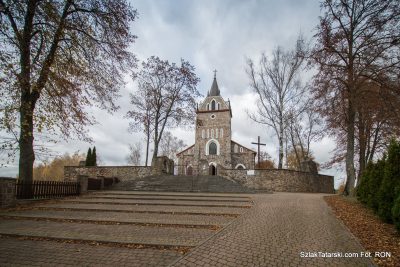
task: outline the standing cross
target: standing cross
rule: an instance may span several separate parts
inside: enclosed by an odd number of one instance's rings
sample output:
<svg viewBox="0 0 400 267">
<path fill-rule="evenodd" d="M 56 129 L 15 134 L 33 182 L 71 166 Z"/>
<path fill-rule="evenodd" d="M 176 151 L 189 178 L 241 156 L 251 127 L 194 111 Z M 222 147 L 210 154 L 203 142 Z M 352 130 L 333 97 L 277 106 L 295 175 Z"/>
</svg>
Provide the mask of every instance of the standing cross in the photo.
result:
<svg viewBox="0 0 400 267">
<path fill-rule="evenodd" d="M 214 78 L 216 78 L 216 74 L 217 70 L 216 69 L 212 72 L 214 72 Z"/>
<path fill-rule="evenodd" d="M 263 145 L 261 146 L 266 146 L 266 144 L 260 142 L 260 136 L 258 136 L 258 142 L 252 142 L 252 144 L 254 144 L 258 146 L 258 164 L 260 164 L 260 146 Z"/>
</svg>

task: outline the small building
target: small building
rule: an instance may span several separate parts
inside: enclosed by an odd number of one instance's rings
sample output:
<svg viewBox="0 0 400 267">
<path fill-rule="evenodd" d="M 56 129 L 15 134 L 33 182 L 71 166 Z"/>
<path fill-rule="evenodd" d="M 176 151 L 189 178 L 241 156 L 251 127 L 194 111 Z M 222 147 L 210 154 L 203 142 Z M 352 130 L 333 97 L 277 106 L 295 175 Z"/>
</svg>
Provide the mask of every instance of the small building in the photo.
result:
<svg viewBox="0 0 400 267">
<path fill-rule="evenodd" d="M 196 112 L 195 137 L 195 143 L 177 154 L 178 162 L 178 174 L 183 175 L 217 175 L 219 166 L 228 169 L 254 169 L 256 152 L 236 142 L 231 139 L 231 126 L 232 112 L 229 99 L 227 102 L 221 97 L 215 74 L 214 76 L 213 83 L 205 99 L 199 105 Z"/>
</svg>

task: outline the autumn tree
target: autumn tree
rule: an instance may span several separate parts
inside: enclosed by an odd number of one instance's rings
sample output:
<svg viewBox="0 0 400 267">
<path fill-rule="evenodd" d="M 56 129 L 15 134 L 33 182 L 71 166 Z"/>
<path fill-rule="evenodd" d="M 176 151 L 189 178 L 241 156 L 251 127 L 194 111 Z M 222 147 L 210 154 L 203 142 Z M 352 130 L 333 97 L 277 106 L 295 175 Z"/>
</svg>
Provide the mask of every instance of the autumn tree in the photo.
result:
<svg viewBox="0 0 400 267">
<path fill-rule="evenodd" d="M 278 140 L 279 146 L 279 153 L 278 168 L 281 169 L 283 165 L 284 152 L 285 132 L 287 125 L 287 120 L 289 115 L 300 111 L 296 108 L 300 102 L 305 91 L 305 87 L 301 83 L 299 75 L 302 69 L 305 54 L 304 43 L 300 37 L 294 50 L 286 51 L 282 48 L 278 47 L 273 51 L 272 58 L 267 58 L 266 54 L 262 54 L 258 68 L 253 61 L 249 59 L 247 72 L 250 79 L 250 85 L 258 97 L 256 113 L 248 113 L 249 117 L 256 122 L 267 125 L 273 129 Z"/>
<path fill-rule="evenodd" d="M 180 65 L 152 56 L 147 61 L 142 63 L 142 69 L 134 76 L 138 83 L 138 87 L 135 93 L 131 95 L 131 103 L 148 103 L 151 109 L 147 110 L 135 105 L 132 110 L 128 112 L 127 116 L 131 118 L 134 126 L 142 129 L 147 127 L 152 130 L 152 136 L 154 147 L 153 152 L 152 163 L 159 153 L 159 145 L 162 139 L 164 131 L 167 127 L 174 127 L 192 122 L 195 115 L 195 98 L 200 95 L 196 87 L 199 80 L 194 72 L 194 67 L 182 59 Z M 142 120 L 148 116 L 148 120 Z M 145 125 L 149 122 L 149 126 Z"/>
<path fill-rule="evenodd" d="M 383 96 L 392 91 L 394 82 L 397 78 L 400 65 L 399 51 L 400 35 L 400 1 L 349 0 L 345 1 L 333 0 L 326 0 L 321 3 L 325 14 L 321 17 L 316 36 L 316 44 L 313 50 L 311 63 L 317 67 L 318 71 L 315 77 L 314 96 L 318 103 L 320 114 L 326 118 L 328 128 L 343 141 L 345 148 L 343 155 L 345 161 L 347 178 L 344 194 L 353 194 L 356 176 L 355 163 L 356 128 L 357 118 L 360 122 L 367 117 L 360 111 L 363 104 L 363 92 L 371 83 L 375 83 L 380 89 Z M 365 146 L 365 141 L 361 140 L 360 145 Z M 365 167 L 365 160 L 361 159 L 361 163 Z M 364 131 L 363 126 L 359 130 Z M 361 157 L 366 153 L 362 152 Z M 360 148 L 364 152 L 364 147 Z"/>
<path fill-rule="evenodd" d="M 274 169 L 275 167 L 275 162 L 273 161 L 271 156 L 266 152 L 262 152 L 264 151 L 260 152 L 260 162 L 256 164 L 255 168 L 258 169 Z"/>
<path fill-rule="evenodd" d="M 135 144 L 130 144 L 129 147 L 129 153 L 127 157 L 127 160 L 128 164 L 135 166 L 140 166 L 141 162 L 141 154 L 142 146 L 140 142 L 136 142 Z"/>
<path fill-rule="evenodd" d="M 1 122 L 2 129 L 19 131 L 18 141 L 19 149 L 19 177 L 28 182 L 32 180 L 35 153 L 33 145 L 35 132 L 47 131 L 53 133 L 61 133 L 62 137 L 67 138 L 74 134 L 86 138 L 84 127 L 95 122 L 87 113 L 86 108 L 94 105 L 114 112 L 117 108 L 114 102 L 123 83 L 123 74 L 135 64 L 134 56 L 127 50 L 135 37 L 129 31 L 130 24 L 136 17 L 136 12 L 125 0 L 105 1 L 94 0 L 88 1 L 69 0 L 39 1 L 32 0 L 22 1 L 0 0 L 0 85 L 2 97 Z M 19 124 L 12 124 L 12 119 L 19 119 Z"/>
<path fill-rule="evenodd" d="M 76 152 L 71 155 L 67 153 L 61 156 L 58 156 L 51 160 L 47 160 L 33 167 L 33 179 L 41 181 L 64 181 L 64 166 L 79 166 L 80 161 L 85 160 L 85 155 Z"/>
</svg>

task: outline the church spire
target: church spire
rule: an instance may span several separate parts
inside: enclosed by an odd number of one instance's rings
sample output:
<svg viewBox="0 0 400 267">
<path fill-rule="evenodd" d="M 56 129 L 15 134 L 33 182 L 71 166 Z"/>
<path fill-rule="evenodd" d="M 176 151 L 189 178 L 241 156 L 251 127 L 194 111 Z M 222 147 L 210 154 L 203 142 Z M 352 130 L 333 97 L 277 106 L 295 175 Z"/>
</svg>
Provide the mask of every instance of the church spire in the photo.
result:
<svg viewBox="0 0 400 267">
<path fill-rule="evenodd" d="M 216 79 L 216 74 L 217 70 L 214 70 L 214 77 L 212 85 L 210 90 L 207 95 L 210 96 L 220 96 L 220 92 Z"/>
</svg>

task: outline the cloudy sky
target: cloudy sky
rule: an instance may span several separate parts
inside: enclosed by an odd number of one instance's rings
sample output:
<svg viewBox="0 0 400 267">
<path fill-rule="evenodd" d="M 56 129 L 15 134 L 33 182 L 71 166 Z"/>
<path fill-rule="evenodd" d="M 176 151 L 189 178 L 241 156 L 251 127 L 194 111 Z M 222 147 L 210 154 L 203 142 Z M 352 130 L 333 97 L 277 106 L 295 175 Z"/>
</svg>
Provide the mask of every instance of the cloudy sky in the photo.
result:
<svg viewBox="0 0 400 267">
<path fill-rule="evenodd" d="M 232 125 L 233 139 L 246 146 L 256 149 L 251 143 L 259 136 L 267 145 L 265 149 L 273 158 L 277 158 L 277 141 L 271 130 L 248 119 L 245 110 L 254 108 L 256 98 L 249 87 L 249 80 L 245 71 L 247 57 L 257 61 L 262 53 L 270 54 L 277 45 L 288 49 L 293 47 L 299 32 L 309 39 L 314 35 L 320 12 L 318 0 L 283 0 L 279 1 L 267 0 L 262 1 L 254 0 L 245 1 L 223 0 L 198 1 L 194 0 L 140 0 L 131 2 L 138 11 L 139 17 L 132 25 L 132 31 L 138 38 L 131 48 L 140 60 L 144 60 L 153 55 L 178 63 L 182 57 L 196 67 L 196 73 L 201 80 L 198 89 L 205 96 L 211 85 L 213 76 L 213 70 L 217 69 L 217 80 L 223 97 L 230 99 L 233 111 Z M 93 110 L 92 114 L 96 117 L 98 124 L 89 128 L 89 134 L 93 139 L 102 162 L 107 165 L 125 165 L 128 152 L 128 144 L 143 140 L 142 135 L 127 133 L 128 121 L 123 118 L 129 108 L 129 93 L 135 90 L 135 85 L 128 76 L 126 88 L 121 88 L 122 97 L 117 101 L 121 107 L 119 111 L 112 115 L 100 110 Z M 89 144 L 76 140 L 63 142 L 50 146 L 54 153 L 60 154 L 87 151 Z M 311 147 L 318 163 L 327 161 L 334 146 L 332 140 L 325 138 Z M 194 142 L 194 131 L 174 128 L 173 133 L 190 145 Z M 16 165 L 9 165 L 0 169 L 0 175 L 15 176 L 17 172 Z M 321 170 L 326 174 L 334 174 L 337 184 L 341 175 L 335 170 Z"/>
</svg>

